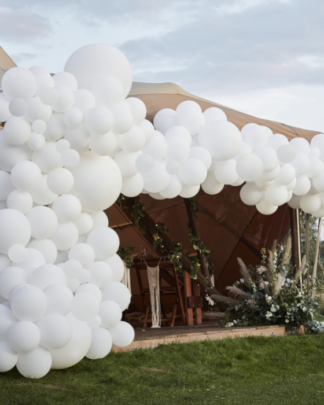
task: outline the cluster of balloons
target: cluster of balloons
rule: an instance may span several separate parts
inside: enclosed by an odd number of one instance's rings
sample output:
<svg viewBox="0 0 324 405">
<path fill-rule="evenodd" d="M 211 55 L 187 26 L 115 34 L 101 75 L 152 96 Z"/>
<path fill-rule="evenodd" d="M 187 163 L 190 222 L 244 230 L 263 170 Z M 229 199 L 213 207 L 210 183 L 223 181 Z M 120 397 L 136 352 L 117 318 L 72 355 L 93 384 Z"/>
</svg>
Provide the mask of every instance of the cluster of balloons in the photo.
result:
<svg viewBox="0 0 324 405">
<path fill-rule="evenodd" d="M 105 357 L 110 351 L 113 344 L 123 348 L 133 341 L 134 331 L 131 325 L 122 321 L 122 313 L 129 305 L 131 296 L 127 287 L 121 283 L 124 271 L 124 264 L 118 255 L 119 241 L 117 233 L 108 226 L 108 218 L 103 211 L 115 202 L 122 190 L 122 174 L 112 154 L 119 149 L 119 136 L 131 137 L 132 131 L 142 131 L 137 124 L 143 123 L 145 112 L 141 101 L 134 99 L 125 100 L 132 84 L 132 72 L 128 61 L 120 51 L 107 45 L 89 45 L 78 50 L 68 59 L 64 71 L 53 76 L 44 68 L 36 67 L 29 69 L 18 67 L 10 69 L 3 77 L 0 98 L 0 122 L 6 122 L 0 134 L 0 373 L 16 367 L 24 377 L 41 378 L 52 369 L 62 369 L 72 366 L 84 358 L 97 359 Z"/>
<path fill-rule="evenodd" d="M 233 124 L 227 121 L 227 117 L 221 109 L 214 107 L 208 109 L 203 112 L 198 104 L 193 101 L 183 101 L 176 110 L 168 109 L 161 110 L 154 116 L 154 125 L 156 129 L 152 142 L 142 149 L 143 154 L 136 159 L 136 166 L 144 179 L 144 191 L 156 199 L 173 198 L 178 195 L 188 198 L 197 194 L 201 187 L 207 194 L 214 195 L 222 191 L 225 185 L 243 186 L 240 191 L 241 200 L 247 205 L 255 205 L 258 211 L 266 216 L 272 214 L 282 205 L 287 203 L 293 208 L 298 208 L 317 217 L 324 217 L 324 134 L 315 135 L 310 144 L 305 138 L 295 138 L 290 141 L 282 134 L 274 134 L 268 127 L 250 123 L 244 126 L 241 131 Z"/>
<path fill-rule="evenodd" d="M 145 192 L 157 199 L 195 196 L 201 188 L 208 194 L 215 195 L 226 185 L 239 186 L 245 183 L 240 192 L 243 203 L 255 206 L 263 214 L 272 214 L 284 203 L 319 217 L 324 216 L 324 134 L 315 135 L 310 145 L 305 139 L 295 138 L 289 142 L 285 136 L 273 133 L 269 128 L 249 123 L 241 131 L 229 121 L 221 109 L 213 107 L 203 112 L 198 104 L 192 101 L 183 101 L 176 110 L 164 109 L 155 114 L 154 127 L 146 118 L 146 107 L 142 101 L 133 97 L 126 99 L 132 85 L 132 71 L 127 58 L 117 49 L 105 44 L 83 46 L 70 56 L 63 71 L 53 76 L 43 67 L 12 68 L 3 75 L 0 97 L 0 122 L 6 122 L 0 137 L 0 371 L 5 372 L 16 366 L 23 376 L 40 379 L 52 368 L 58 369 L 73 366 L 85 356 L 92 359 L 102 358 L 108 354 L 113 343 L 121 347 L 129 345 L 134 337 L 134 331 L 129 324 L 121 321 L 122 313 L 130 303 L 130 292 L 121 282 L 124 270 L 123 262 L 117 254 L 119 239 L 116 233 L 108 227 L 108 219 L 103 211 L 113 205 L 121 193 L 131 198 Z"/>
</svg>

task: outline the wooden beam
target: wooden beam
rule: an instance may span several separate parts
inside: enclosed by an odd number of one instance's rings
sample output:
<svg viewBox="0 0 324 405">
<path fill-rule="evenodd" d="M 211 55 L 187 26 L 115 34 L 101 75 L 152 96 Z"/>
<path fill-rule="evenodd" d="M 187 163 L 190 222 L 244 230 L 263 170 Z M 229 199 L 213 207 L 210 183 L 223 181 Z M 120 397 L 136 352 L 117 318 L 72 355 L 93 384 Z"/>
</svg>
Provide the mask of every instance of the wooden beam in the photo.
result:
<svg viewBox="0 0 324 405">
<path fill-rule="evenodd" d="M 184 274 L 184 292 L 185 298 L 186 318 L 186 324 L 188 325 L 192 325 L 194 324 L 193 315 L 193 309 L 188 307 L 188 297 L 191 297 L 192 295 L 192 290 L 191 279 L 188 273 L 186 271 Z"/>
<path fill-rule="evenodd" d="M 202 309 L 200 308 L 195 308 L 194 313 L 195 311 L 195 323 L 198 324 L 202 324 Z M 200 296 L 200 288 L 196 282 L 194 281 L 193 280 L 192 285 L 193 295 L 196 296 Z"/>
<path fill-rule="evenodd" d="M 322 218 L 319 218 L 318 225 L 318 231 L 316 244 L 315 253 L 314 264 L 312 278 L 312 282 L 314 286 L 316 281 L 317 275 L 317 267 L 318 263 L 319 249 L 321 232 L 321 228 Z M 312 291 L 312 296 L 316 295 L 315 294 L 315 290 Z"/>
<path fill-rule="evenodd" d="M 193 209 L 193 208 L 190 203 L 190 199 L 184 198 L 185 205 L 189 221 L 189 226 L 191 229 L 194 236 L 201 240 L 200 234 L 198 228 L 197 223 Z M 197 251 L 198 258 L 201 265 L 201 269 L 204 276 L 209 280 L 210 278 L 207 261 L 205 256 L 204 254 Z"/>
<path fill-rule="evenodd" d="M 299 251 L 298 246 L 299 242 L 298 238 L 297 219 L 297 213 L 295 209 L 291 208 L 290 209 L 290 224 L 291 228 L 292 246 L 292 262 L 296 269 L 298 269 L 299 265 Z"/>
</svg>

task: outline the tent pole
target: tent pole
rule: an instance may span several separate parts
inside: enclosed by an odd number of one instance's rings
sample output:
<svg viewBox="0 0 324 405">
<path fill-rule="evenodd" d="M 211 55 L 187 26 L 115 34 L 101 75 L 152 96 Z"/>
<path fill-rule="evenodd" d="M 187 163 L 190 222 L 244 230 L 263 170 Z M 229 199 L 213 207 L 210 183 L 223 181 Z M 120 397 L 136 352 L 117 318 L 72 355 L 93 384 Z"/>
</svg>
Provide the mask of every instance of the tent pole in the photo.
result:
<svg viewBox="0 0 324 405">
<path fill-rule="evenodd" d="M 309 230 L 310 214 L 306 214 L 306 223 L 305 227 L 306 251 L 306 257 L 307 275 L 307 293 L 309 290 L 309 249 L 310 245 L 309 234 Z"/>
<path fill-rule="evenodd" d="M 301 265 L 301 242 L 300 225 L 300 215 L 298 207 L 296 210 L 297 226 L 297 232 L 298 250 L 298 269 Z M 300 275 L 300 284 L 302 290 L 303 284 L 302 275 Z"/>
<path fill-rule="evenodd" d="M 312 280 L 312 284 L 315 285 L 315 283 L 317 276 L 317 270 L 319 251 L 320 240 L 321 230 L 321 226 L 322 218 L 319 218 L 318 223 L 318 231 L 316 244 L 315 253 L 314 265 L 313 269 Z M 315 294 L 315 290 L 312 291 L 312 296 L 316 295 Z"/>
<path fill-rule="evenodd" d="M 183 198 L 187 212 L 189 222 L 189 226 L 191 229 L 194 236 L 201 240 L 198 228 L 197 223 L 193 209 L 190 203 L 190 199 L 187 198 Z M 210 275 L 209 273 L 207 261 L 204 254 L 197 251 L 198 257 L 201 265 L 201 269 L 203 274 L 206 278 L 206 279 L 210 279 Z"/>
<path fill-rule="evenodd" d="M 290 208 L 290 221 L 291 227 L 292 247 L 292 263 L 295 267 L 297 270 L 299 263 L 299 243 L 298 232 L 297 215 L 296 210 L 292 208 Z"/>
</svg>

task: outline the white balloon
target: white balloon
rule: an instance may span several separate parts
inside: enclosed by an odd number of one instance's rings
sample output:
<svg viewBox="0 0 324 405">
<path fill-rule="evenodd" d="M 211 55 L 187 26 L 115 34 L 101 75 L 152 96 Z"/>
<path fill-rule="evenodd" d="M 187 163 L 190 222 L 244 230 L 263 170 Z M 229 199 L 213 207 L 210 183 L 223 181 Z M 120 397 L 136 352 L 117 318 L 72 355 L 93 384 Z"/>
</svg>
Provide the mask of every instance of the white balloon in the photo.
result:
<svg viewBox="0 0 324 405">
<path fill-rule="evenodd" d="M 171 128 L 178 125 L 178 113 L 171 109 L 168 108 L 158 111 L 154 117 L 153 123 L 155 128 L 163 134 L 167 134 L 165 133 Z"/>
<path fill-rule="evenodd" d="M 27 215 L 27 218 L 30 224 L 31 228 L 31 233 L 33 237 L 37 239 L 41 239 L 48 238 L 52 236 L 56 230 L 58 225 L 58 221 L 56 216 L 52 209 L 42 206 L 38 206 L 31 209 Z"/>
<path fill-rule="evenodd" d="M 306 175 L 302 175 L 302 176 L 297 177 L 295 186 L 293 189 L 293 193 L 297 195 L 298 196 L 302 196 L 308 193 L 311 187 L 311 183 L 309 179 Z"/>
<path fill-rule="evenodd" d="M 57 195 L 66 194 L 70 192 L 73 187 L 74 183 L 74 178 L 72 174 L 68 169 L 62 168 L 57 168 L 52 170 L 49 174 L 47 178 L 47 185 L 51 192 L 52 192 Z"/>
<path fill-rule="evenodd" d="M 11 100 L 9 104 L 9 109 L 10 113 L 14 116 L 19 117 L 23 116 L 27 111 L 27 101 L 22 98 L 15 98 Z"/>
<path fill-rule="evenodd" d="M 222 120 L 227 120 L 227 117 L 225 113 L 220 109 L 216 107 L 210 107 L 204 111 L 205 120 L 207 125 L 209 122 Z"/>
<path fill-rule="evenodd" d="M 99 156 L 103 156 L 112 155 L 115 150 L 116 150 L 117 146 L 117 139 L 115 134 L 111 131 L 109 131 L 109 132 L 103 135 L 94 137 L 91 137 L 89 145 L 91 150 L 97 155 Z"/>
<path fill-rule="evenodd" d="M 258 179 L 261 175 L 263 171 L 263 165 L 261 160 L 259 157 L 252 154 L 248 154 L 243 156 L 238 160 L 236 168 L 238 174 L 240 178 L 244 179 L 246 181 L 254 181 Z"/>
<path fill-rule="evenodd" d="M 305 154 L 308 155 L 310 150 L 310 146 L 307 140 L 303 138 L 299 137 L 295 137 L 297 138 L 293 138 L 290 142 L 290 146 L 294 148 L 297 153 L 300 152 Z"/>
<path fill-rule="evenodd" d="M 198 146 L 194 147 L 193 146 L 190 150 L 189 158 L 200 160 L 201 162 L 205 164 L 207 170 L 211 167 L 212 161 L 212 159 L 210 153 L 205 148 Z"/>
<path fill-rule="evenodd" d="M 44 135 L 33 132 L 32 132 L 29 138 L 27 143 L 29 147 L 32 151 L 38 151 L 42 150 L 45 145 L 46 141 Z"/>
<path fill-rule="evenodd" d="M 60 153 L 56 150 L 56 146 L 55 142 L 46 142 L 44 148 L 40 151 L 34 151 L 32 158 L 33 162 L 38 166 L 43 173 L 48 173 L 55 168 L 62 167 L 62 164 L 60 160 Z"/>
<path fill-rule="evenodd" d="M 235 183 L 238 179 L 239 177 L 236 170 L 236 166 L 237 162 L 233 159 L 232 159 L 225 161 L 221 161 L 216 164 L 214 169 L 214 173 L 215 177 L 219 183 L 226 184 L 230 184 Z"/>
<path fill-rule="evenodd" d="M 0 201 L 2 201 L 6 200 L 9 195 L 15 188 L 13 184 L 12 183 L 10 174 L 3 170 L 0 170 Z"/>
<path fill-rule="evenodd" d="M 181 137 L 175 136 L 177 137 L 169 138 L 167 141 L 167 150 L 166 159 L 169 160 L 174 160 L 179 162 L 183 162 L 184 161 L 189 157 L 190 151 L 190 147 L 188 143 Z"/>
<path fill-rule="evenodd" d="M 23 246 L 19 244 L 15 244 L 11 246 L 8 251 L 8 256 L 13 263 L 20 263 L 27 259 L 28 253 L 27 249 Z"/>
<path fill-rule="evenodd" d="M 131 296 L 131 295 L 127 287 L 123 284 L 119 282 L 111 281 L 109 285 L 102 290 L 102 301 L 113 301 L 118 304 L 122 311 L 123 311 L 128 308 L 130 302 Z"/>
<path fill-rule="evenodd" d="M 5 372 L 9 371 L 16 365 L 18 358 L 18 356 L 16 352 L 15 352 L 7 341 L 0 341 L 0 372 Z"/>
<path fill-rule="evenodd" d="M 30 160 L 31 155 L 31 151 L 27 145 L 14 146 L 8 143 L 4 135 L 4 130 L 0 130 L 0 169 L 10 172 L 14 165 L 22 161 L 26 160 Z"/>
<path fill-rule="evenodd" d="M 280 172 L 280 165 L 278 164 L 272 171 L 268 172 L 265 173 L 265 172 L 262 173 L 261 178 L 262 179 L 266 181 L 270 181 L 275 180 L 278 176 Z"/>
<path fill-rule="evenodd" d="M 47 127 L 47 125 L 45 121 L 41 119 L 36 119 L 32 124 L 32 131 L 38 133 L 38 134 L 42 134 L 46 131 Z"/>
<path fill-rule="evenodd" d="M 38 321 L 37 325 L 40 331 L 41 339 L 41 345 L 49 350 L 54 349 L 60 349 L 68 344 L 72 337 L 72 327 L 68 320 L 63 316 L 59 314 L 48 314 Z"/>
<path fill-rule="evenodd" d="M 58 197 L 58 195 L 53 193 L 48 187 L 47 182 L 47 180 L 48 176 L 44 174 L 43 173 L 40 185 L 37 189 L 31 192 L 31 194 L 35 203 L 41 205 L 48 205 L 54 202 Z"/>
<path fill-rule="evenodd" d="M 96 80 L 103 76 L 112 76 L 118 79 L 121 83 L 123 87 L 123 97 L 127 96 L 131 88 L 132 82 L 132 71 L 129 62 L 124 54 L 118 49 L 106 44 L 92 44 L 81 47 L 72 54 L 67 61 L 65 66 L 64 71 L 72 73 L 77 80 L 80 89 L 91 89 Z"/>
<path fill-rule="evenodd" d="M 99 136 L 104 134 L 108 132 L 113 128 L 114 122 L 114 117 L 111 111 L 107 107 L 100 105 L 98 105 L 90 109 L 89 109 L 85 117 L 85 123 L 87 128 L 91 134 Z"/>
<path fill-rule="evenodd" d="M 141 151 L 132 153 L 121 151 L 119 152 L 118 152 L 114 159 L 115 163 L 117 164 L 121 174 L 123 177 L 127 177 L 134 176 L 138 171 L 136 166 L 136 162 L 137 158 L 141 155 Z M 118 198 L 117 196 L 116 199 Z"/>
<path fill-rule="evenodd" d="M 25 270 L 26 271 L 28 276 L 30 276 L 35 269 L 46 263 L 44 257 L 41 252 L 33 248 L 31 248 L 27 247 L 27 253 L 28 253 L 27 257 L 23 262 L 19 263 L 19 267 Z"/>
<path fill-rule="evenodd" d="M 127 197 L 134 197 L 139 195 L 142 191 L 144 187 L 144 182 L 143 177 L 139 174 L 141 173 L 138 173 L 133 176 L 128 178 L 123 179 L 123 183 L 121 193 Z"/>
<path fill-rule="evenodd" d="M 244 131 L 243 136 L 244 142 L 248 143 L 253 149 L 255 149 L 266 145 L 269 137 L 269 132 L 265 129 L 266 127 L 259 126 L 254 125 L 254 126 L 249 127 Z"/>
<path fill-rule="evenodd" d="M 70 194 L 66 194 L 61 196 L 53 203 L 52 208 L 57 217 L 59 221 L 63 222 L 74 221 L 80 216 L 82 208 L 80 202 L 76 196 Z"/>
<path fill-rule="evenodd" d="M 28 281 L 28 277 L 26 271 L 18 267 L 8 267 L 1 271 L 0 276 L 0 295 L 4 298 L 9 299 L 10 293 L 12 289 L 16 286 L 20 284 L 25 283 Z"/>
<path fill-rule="evenodd" d="M 10 117 L 7 121 L 4 127 L 3 132 L 7 142 L 12 145 L 17 146 L 21 145 L 27 142 L 31 134 L 31 127 L 29 123 L 25 118 L 21 117 Z"/>
<path fill-rule="evenodd" d="M 31 235 L 31 228 L 29 223 L 26 217 L 20 212 L 13 209 L 4 209 L 0 211 L 0 221 L 1 225 L 0 230 L 0 252 L 6 254 L 11 246 L 15 244 L 20 244 L 26 246 L 30 239 Z"/>
<path fill-rule="evenodd" d="M 121 102 L 124 97 L 123 95 L 124 91 L 122 83 L 115 77 L 107 75 L 98 78 L 92 83 L 91 91 L 94 95 L 96 100 L 97 105 L 103 105 L 107 107 L 113 104 L 117 104 Z"/>
<path fill-rule="evenodd" d="M 93 227 L 93 218 L 89 214 L 82 212 L 74 222 L 78 230 L 80 236 L 88 233 Z"/>
<path fill-rule="evenodd" d="M 70 312 L 71 304 L 73 298 L 73 294 L 67 286 L 58 284 L 52 284 L 48 286 L 43 290 L 47 300 L 47 305 L 46 314 L 55 314 L 66 315 Z"/>
<path fill-rule="evenodd" d="M 262 214 L 265 215 L 270 215 L 277 211 L 278 207 L 269 203 L 264 196 L 263 199 L 257 204 L 256 205 L 257 210 Z"/>
<path fill-rule="evenodd" d="M 310 214 L 319 210 L 321 206 L 321 200 L 318 194 L 306 194 L 301 197 L 300 202 L 300 206 L 303 211 Z"/>
<path fill-rule="evenodd" d="M 201 186 L 204 192 L 210 195 L 215 195 L 219 193 L 223 190 L 224 186 L 224 184 L 219 182 L 216 179 L 213 170 L 210 171 L 209 170 L 206 179 L 202 184 Z"/>
<path fill-rule="evenodd" d="M 121 134 L 121 139 L 120 146 L 124 151 L 129 152 L 136 152 L 138 151 L 144 146 L 145 142 L 145 134 L 143 130 L 138 126 L 135 126 L 135 125 L 130 128 L 131 129 L 122 135 Z"/>
<path fill-rule="evenodd" d="M 93 248 L 89 245 L 85 243 L 78 243 L 71 248 L 68 255 L 68 258 L 72 260 L 73 259 L 77 260 L 81 263 L 84 268 L 89 269 L 94 262 L 95 258 L 95 253 Z"/>
<path fill-rule="evenodd" d="M 52 363 L 52 358 L 50 353 L 45 349 L 41 347 L 37 347 L 37 348 L 29 352 L 25 353 L 20 353 L 18 357 L 17 366 L 18 371 L 26 378 L 41 378 L 46 375 L 49 371 L 51 367 Z"/>
<path fill-rule="evenodd" d="M 89 269 L 91 273 L 91 278 L 90 282 L 96 285 L 100 288 L 104 288 L 105 287 L 112 281 L 113 277 L 113 273 L 111 268 L 109 264 L 103 261 L 96 261 Z"/>
<path fill-rule="evenodd" d="M 108 208 L 115 203 L 121 191 L 122 185 L 122 177 L 117 165 L 110 157 L 97 157 L 91 152 L 87 152 L 82 154 L 80 162 L 77 167 L 70 169 L 74 177 L 74 186 L 71 192 L 74 195 L 80 200 L 83 211 L 90 212 L 95 212 L 107 209 Z"/>
<path fill-rule="evenodd" d="M 144 173 L 148 172 L 153 169 L 155 162 L 152 156 L 148 154 L 143 153 L 136 158 L 136 162 L 135 165 L 139 172 Z"/>
<path fill-rule="evenodd" d="M 156 193 L 161 191 L 165 189 L 169 183 L 170 179 L 170 175 L 169 174 L 166 170 L 165 164 L 164 164 L 160 162 L 156 162 L 152 170 L 148 172 L 142 173 L 141 174 L 144 180 L 144 186 L 145 190 L 151 193 Z"/>
<path fill-rule="evenodd" d="M 33 205 L 33 199 L 30 193 L 26 192 L 22 192 L 18 190 L 13 190 L 9 195 L 6 202 L 8 208 L 20 211 L 21 213 L 25 214 L 29 212 Z"/>
<path fill-rule="evenodd" d="M 108 355 L 112 347 L 112 338 L 110 332 L 103 328 L 100 327 L 92 329 L 92 339 L 90 347 L 86 355 L 87 358 L 92 359 L 99 359 L 103 358 Z"/>
<path fill-rule="evenodd" d="M 159 135 L 163 135 L 157 131 L 154 131 L 154 136 L 151 142 L 142 148 L 143 153 L 151 155 L 156 161 L 160 161 L 164 158 L 166 157 L 167 151 L 167 144 L 164 137 Z"/>
<path fill-rule="evenodd" d="M 207 171 L 206 167 L 200 160 L 194 159 L 189 159 L 181 164 L 181 168 L 179 174 L 180 179 L 185 185 L 190 186 L 195 186 L 199 185 L 204 182 L 207 176 Z"/>
<path fill-rule="evenodd" d="M 291 162 L 291 165 L 294 166 L 296 172 L 296 176 L 298 177 L 307 173 L 310 169 L 310 161 L 307 155 L 301 152 L 298 152 L 296 155 L 295 159 Z"/>
<path fill-rule="evenodd" d="M 70 249 L 77 243 L 79 234 L 77 228 L 73 222 L 59 222 L 55 232 L 51 238 L 58 250 L 66 250 Z"/>
<path fill-rule="evenodd" d="M 83 116 L 85 116 L 89 110 L 95 106 L 95 98 L 93 94 L 88 90 L 84 88 L 83 88 L 76 90 L 74 93 L 74 103 L 72 107 L 72 108 L 76 108 L 80 110 L 82 112 Z"/>
<path fill-rule="evenodd" d="M 273 185 L 268 188 L 265 192 L 265 197 L 266 199 L 269 203 L 270 204 L 274 206 L 278 206 L 282 205 L 287 202 L 288 197 L 288 193 L 287 189 L 283 186 L 277 185 Z"/>
<path fill-rule="evenodd" d="M 125 347 L 131 344 L 134 339 L 135 335 L 135 332 L 133 328 L 129 323 L 121 321 L 115 326 L 109 330 L 110 333 L 112 337 L 112 343 L 118 347 Z"/>
<path fill-rule="evenodd" d="M 87 243 L 94 249 L 95 255 L 96 260 L 104 260 L 108 258 L 116 253 L 119 247 L 119 243 L 120 243 L 118 235 L 113 229 L 109 228 L 102 227 L 98 227 L 91 231 L 87 238 Z"/>
<path fill-rule="evenodd" d="M 227 160 L 233 158 L 239 151 L 241 147 L 242 139 L 241 134 L 237 127 L 233 124 L 227 121 L 214 121 L 204 127 L 200 132 L 198 136 L 199 145 L 203 147 L 209 151 L 214 159 L 219 160 Z"/>
<path fill-rule="evenodd" d="M 32 248 L 37 250 L 44 256 L 46 263 L 51 264 L 55 263 L 57 256 L 57 249 L 54 243 L 49 239 L 34 239 L 28 244 L 28 248 Z"/>
<path fill-rule="evenodd" d="M 9 110 L 9 101 L 2 92 L 1 94 L 0 92 L 0 122 L 5 122 L 12 116 Z"/>
<path fill-rule="evenodd" d="M 315 157 L 311 157 L 309 158 L 310 164 L 310 168 L 307 173 L 307 176 L 310 178 L 314 178 L 320 176 L 324 169 L 324 165 L 322 161 L 319 158 Z"/>
<path fill-rule="evenodd" d="M 263 191 L 258 188 L 255 183 L 247 183 L 241 188 L 240 193 L 240 197 L 244 204 L 251 206 L 257 204 L 262 200 L 264 195 Z"/>
<path fill-rule="evenodd" d="M 101 211 L 93 213 L 90 214 L 93 220 L 93 225 L 92 229 L 94 229 L 100 226 L 107 227 L 108 227 L 109 223 L 108 217 L 107 216 L 105 212 Z"/>
<path fill-rule="evenodd" d="M 26 321 L 34 322 L 38 320 L 43 317 L 46 311 L 47 307 L 47 302 L 46 297 L 43 291 L 35 286 L 31 285 L 27 285 L 17 290 L 10 299 L 11 307 L 13 313 L 19 320 Z"/>
<path fill-rule="evenodd" d="M 78 294 L 73 298 L 71 306 L 71 312 L 78 320 L 85 321 L 89 321 L 95 317 L 98 313 L 99 309 L 99 302 L 93 294 L 85 292 L 81 292 L 83 293 Z"/>
<path fill-rule="evenodd" d="M 181 192 L 179 195 L 183 198 L 191 198 L 198 194 L 199 190 L 200 190 L 200 186 L 189 186 L 184 184 L 183 183 Z"/>
<path fill-rule="evenodd" d="M 37 88 L 37 83 L 35 78 L 33 74 L 27 69 L 20 67 L 13 67 L 4 74 L 2 78 L 2 84 L 1 82 L 3 92 L 9 100 L 13 99 L 17 97 L 27 100 L 34 96 Z"/>
<path fill-rule="evenodd" d="M 109 329 L 115 326 L 121 321 L 122 317 L 122 312 L 120 307 L 116 302 L 107 300 L 105 301 L 104 301 L 100 304 L 99 315 L 101 319 L 102 323 L 101 322 L 102 326 Z"/>
<path fill-rule="evenodd" d="M 32 274 L 30 278 L 30 284 L 35 286 L 42 290 L 43 290 L 50 285 L 55 284 L 59 284 L 66 285 L 66 276 L 61 268 L 53 264 L 46 264 L 37 268 Z"/>
<path fill-rule="evenodd" d="M 65 133 L 65 138 L 69 143 L 71 148 L 79 150 L 84 148 L 89 144 L 91 135 L 89 131 L 84 123 L 79 124 L 81 125 L 71 128 L 69 128 Z M 60 152 L 63 153 L 67 148 Z"/>
<path fill-rule="evenodd" d="M 160 193 L 162 197 L 172 199 L 170 198 L 174 198 L 178 196 L 182 189 L 182 185 L 181 181 L 177 175 L 171 175 L 170 180 L 166 188 L 161 191 Z"/>
<path fill-rule="evenodd" d="M 300 208 L 300 199 L 301 197 L 294 194 L 293 194 L 291 198 L 288 202 L 288 204 L 291 208 L 298 209 Z"/>
<path fill-rule="evenodd" d="M 116 281 L 120 282 L 122 280 L 124 273 L 124 264 L 122 260 L 118 254 L 114 254 L 109 258 L 104 261 L 109 264 L 112 270 L 113 274 L 113 276 L 112 281 Z"/>
<path fill-rule="evenodd" d="M 9 332 L 9 342 L 12 348 L 18 352 L 21 353 L 21 352 L 25 353 L 35 349 L 39 345 L 41 338 L 41 334 L 39 329 L 34 323 L 27 321 L 20 321 L 12 326 Z"/>
<path fill-rule="evenodd" d="M 28 121 L 32 122 L 36 120 L 42 120 L 47 121 L 50 119 L 52 112 L 52 107 L 44 104 L 39 97 L 35 97 L 27 101 L 27 111 L 25 115 Z"/>
<path fill-rule="evenodd" d="M 168 140 L 178 137 L 182 138 L 184 140 L 190 145 L 192 141 L 192 138 L 190 132 L 185 128 L 181 126 L 174 126 L 167 130 L 165 134 L 165 139 Z"/>
<path fill-rule="evenodd" d="M 8 340 L 9 333 L 10 329 L 17 321 L 17 319 L 13 314 L 10 308 L 9 308 L 4 305 L 0 305 L 0 346 L 2 340 Z M 1 367 L 1 362 L 0 364 L 0 369 Z"/>
<path fill-rule="evenodd" d="M 68 314 L 67 318 L 70 323 L 72 327 L 72 337 L 70 341 L 67 345 L 60 349 L 52 350 L 50 351 L 53 360 L 52 365 L 52 369 L 64 369 L 72 366 L 82 360 L 88 351 L 91 344 L 92 334 L 90 327 L 84 322 L 77 320 L 72 314 Z"/>
<path fill-rule="evenodd" d="M 66 149 L 68 150 L 64 150 L 61 155 L 60 160 L 63 165 L 64 166 L 68 168 L 73 168 L 77 166 L 79 164 L 80 160 L 80 155 L 76 150 L 72 149 Z"/>
<path fill-rule="evenodd" d="M 205 116 L 202 112 L 197 109 L 188 108 L 180 112 L 178 111 L 178 119 L 179 125 L 180 125 L 187 129 L 190 133 L 192 135 L 198 134 L 203 126 L 205 125 Z"/>
<path fill-rule="evenodd" d="M 278 176 L 275 181 L 277 184 L 286 185 L 287 185 L 292 182 L 296 175 L 295 167 L 288 163 L 285 163 L 280 169 L 279 175 Z"/>
<path fill-rule="evenodd" d="M 116 135 L 118 134 L 122 134 L 126 132 L 130 129 L 134 122 L 133 117 L 130 106 L 129 105 L 124 99 L 123 101 L 116 105 L 112 105 L 109 107 L 114 117 L 114 125 L 112 130 Z"/>
<path fill-rule="evenodd" d="M 74 107 L 71 108 L 66 110 L 64 114 L 64 121 L 66 125 L 72 128 L 76 127 L 82 123 L 83 119 L 83 115 L 82 111 L 78 108 Z"/>
<path fill-rule="evenodd" d="M 83 293 L 88 293 L 93 294 L 93 295 L 97 300 L 100 303 L 102 299 L 102 293 L 98 286 L 92 283 L 88 282 L 78 287 L 75 293 L 75 295 Z"/>
<path fill-rule="evenodd" d="M 181 166 L 179 162 L 174 160 L 169 160 L 166 165 L 166 170 L 169 174 L 173 175 L 177 175 L 180 171 L 181 170 Z"/>
</svg>

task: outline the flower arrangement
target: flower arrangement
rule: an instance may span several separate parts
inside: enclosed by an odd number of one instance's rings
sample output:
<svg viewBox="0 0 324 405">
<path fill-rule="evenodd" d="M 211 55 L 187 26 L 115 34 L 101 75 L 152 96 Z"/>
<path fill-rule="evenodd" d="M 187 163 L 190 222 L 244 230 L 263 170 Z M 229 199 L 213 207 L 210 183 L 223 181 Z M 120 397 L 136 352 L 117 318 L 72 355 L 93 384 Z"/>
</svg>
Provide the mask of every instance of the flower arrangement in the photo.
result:
<svg viewBox="0 0 324 405">
<path fill-rule="evenodd" d="M 297 270 L 290 264 L 291 246 L 291 241 L 289 237 L 285 247 L 279 245 L 275 242 L 272 249 L 268 251 L 268 257 L 265 249 L 261 249 L 261 264 L 255 267 L 247 265 L 238 257 L 238 263 L 240 267 L 241 278 L 231 286 L 227 287 L 230 296 L 225 296 L 220 294 L 211 296 L 215 301 L 224 302 L 228 305 L 227 311 L 228 319 L 227 327 L 239 326 L 283 324 L 288 328 L 298 327 L 302 325 L 307 326 L 312 332 L 319 332 L 324 330 L 324 326 L 313 320 L 318 303 L 316 298 L 312 297 L 312 290 L 316 288 L 316 285 L 307 290 L 301 286 L 300 278 L 305 274 L 307 269 L 305 256 L 303 259 L 301 265 Z"/>
</svg>

